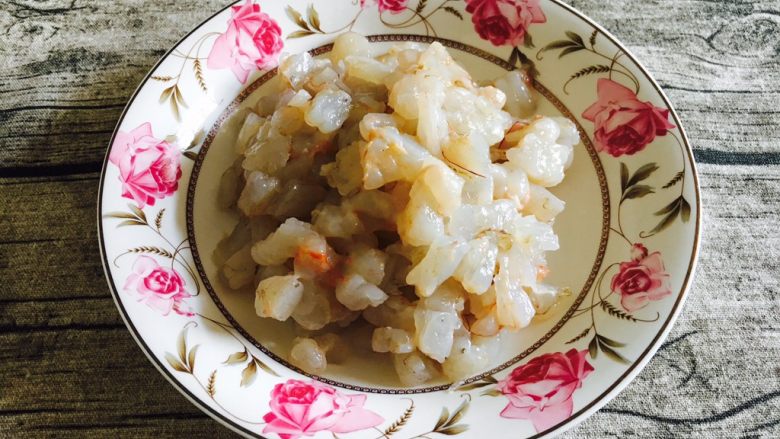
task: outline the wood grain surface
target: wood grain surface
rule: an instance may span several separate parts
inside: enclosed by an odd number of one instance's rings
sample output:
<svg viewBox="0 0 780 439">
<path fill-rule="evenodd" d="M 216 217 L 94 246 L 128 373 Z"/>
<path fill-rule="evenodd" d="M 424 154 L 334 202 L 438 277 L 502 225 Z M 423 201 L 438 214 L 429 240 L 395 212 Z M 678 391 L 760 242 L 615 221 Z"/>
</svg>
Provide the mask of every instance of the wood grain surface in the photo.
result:
<svg viewBox="0 0 780 439">
<path fill-rule="evenodd" d="M 149 363 L 124 326 L 110 296 L 101 266 L 94 223 L 99 173 L 105 149 L 123 107 L 141 79 L 163 53 L 195 25 L 225 5 L 225 1 L 53 0 L 7 0 L 0 2 L 0 437 L 90 438 L 95 437 L 236 437 L 185 400 Z M 642 60 L 672 99 L 687 129 L 699 164 L 704 207 L 703 247 L 694 288 L 681 317 L 660 352 L 630 386 L 600 411 L 564 437 L 581 437 L 780 437 L 780 126 L 780 3 L 776 0 L 625 0 L 619 1 L 573 0 L 569 2 L 611 31 Z"/>
</svg>

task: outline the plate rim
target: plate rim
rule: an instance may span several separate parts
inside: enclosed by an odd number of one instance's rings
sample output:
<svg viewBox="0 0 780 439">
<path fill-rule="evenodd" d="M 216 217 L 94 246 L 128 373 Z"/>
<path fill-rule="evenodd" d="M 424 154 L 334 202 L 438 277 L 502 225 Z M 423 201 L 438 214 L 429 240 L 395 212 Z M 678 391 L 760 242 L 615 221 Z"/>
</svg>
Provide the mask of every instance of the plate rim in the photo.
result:
<svg viewBox="0 0 780 439">
<path fill-rule="evenodd" d="M 587 404 L 562 422 L 529 438 L 534 439 L 557 436 L 578 425 L 609 402 L 635 379 L 638 374 L 643 370 L 666 339 L 679 316 L 692 287 L 701 246 L 702 200 L 697 166 L 689 138 L 676 110 L 660 85 L 645 66 L 617 37 L 576 8 L 559 0 L 548 0 L 602 33 L 632 61 L 661 98 L 668 109 L 681 135 L 681 140 L 685 147 L 685 155 L 690 164 L 696 203 L 696 217 L 691 255 L 680 292 L 666 320 L 640 356 L 609 387 Z M 186 33 L 164 53 L 150 69 L 133 92 L 119 117 L 106 149 L 100 173 L 96 207 L 97 235 L 102 267 L 114 303 L 130 335 L 150 362 L 172 386 L 196 407 L 224 426 L 247 438 L 265 438 L 261 434 L 252 432 L 201 401 L 166 369 L 142 338 L 130 319 L 117 291 L 107 258 L 102 220 L 103 195 L 110 151 L 122 123 L 141 90 L 148 82 L 154 71 L 190 36 L 223 12 L 242 0 L 234 0 L 207 17 Z"/>
</svg>

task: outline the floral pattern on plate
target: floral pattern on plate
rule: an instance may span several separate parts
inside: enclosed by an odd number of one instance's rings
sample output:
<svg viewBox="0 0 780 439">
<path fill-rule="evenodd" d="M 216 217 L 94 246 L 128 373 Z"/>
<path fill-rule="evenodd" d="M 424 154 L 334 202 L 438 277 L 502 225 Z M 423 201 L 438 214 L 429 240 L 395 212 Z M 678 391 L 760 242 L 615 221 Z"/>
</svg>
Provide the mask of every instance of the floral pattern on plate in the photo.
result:
<svg viewBox="0 0 780 439">
<path fill-rule="evenodd" d="M 150 342 L 149 353 L 191 397 L 232 427 L 248 435 L 273 435 L 285 439 L 349 435 L 367 439 L 465 435 L 494 424 L 513 432 L 512 437 L 554 430 L 582 414 L 589 403 L 604 403 L 603 382 L 634 368 L 644 358 L 628 354 L 652 348 L 649 338 L 617 340 L 617 334 L 644 323 L 652 334 L 662 331 L 661 320 L 671 322 L 686 287 L 680 268 L 665 264 L 666 257 L 681 251 L 669 243 L 684 230 L 698 234 L 698 195 L 692 204 L 693 167 L 683 136 L 662 96 L 648 87 L 644 72 L 622 48 L 557 2 L 548 0 L 341 0 L 335 9 L 331 0 L 273 2 L 246 0 L 226 9 L 171 52 L 142 88 L 156 95 L 142 105 L 131 102 L 126 123 L 122 121 L 111 146 L 101 199 L 104 253 L 114 261 L 105 268 L 119 282 L 112 286 L 123 313 L 137 326 L 147 324 L 160 339 Z M 573 103 L 595 148 L 606 160 L 616 217 L 607 219 L 610 231 L 618 240 L 610 243 L 612 263 L 606 264 L 560 334 L 540 345 L 521 365 L 494 371 L 452 386 L 453 392 L 439 392 L 434 404 L 424 395 L 362 394 L 302 377 L 277 364 L 252 346 L 234 327 L 214 316 L 217 310 L 207 295 L 199 295 L 202 286 L 177 219 L 165 219 L 166 210 L 179 213 L 180 181 L 192 165 L 180 157 L 195 158 L 201 139 L 179 141 L 175 135 L 159 138 L 160 133 L 176 133 L 198 103 L 210 94 L 221 95 L 227 79 L 238 86 L 275 67 L 282 50 L 309 50 L 348 30 L 375 33 L 439 36 L 483 47 L 513 66 L 522 64 L 544 71 L 549 54 L 572 71 L 552 87 L 567 97 L 576 83 L 579 95 L 594 94 L 596 98 L 584 104 Z M 622 210 L 640 213 L 655 224 L 637 231 L 628 231 Z M 246 407 L 234 403 L 235 395 L 251 395 L 261 400 L 246 417 Z M 204 332 L 215 330 L 229 341 L 210 345 Z M 681 152 L 681 163 L 667 158 L 676 148 Z M 696 206 L 695 233 L 692 224 L 692 205 Z M 547 43 L 536 51 L 533 40 Z M 121 243 L 106 243 L 108 234 Z M 118 227 L 131 238 L 114 233 Z"/>
</svg>

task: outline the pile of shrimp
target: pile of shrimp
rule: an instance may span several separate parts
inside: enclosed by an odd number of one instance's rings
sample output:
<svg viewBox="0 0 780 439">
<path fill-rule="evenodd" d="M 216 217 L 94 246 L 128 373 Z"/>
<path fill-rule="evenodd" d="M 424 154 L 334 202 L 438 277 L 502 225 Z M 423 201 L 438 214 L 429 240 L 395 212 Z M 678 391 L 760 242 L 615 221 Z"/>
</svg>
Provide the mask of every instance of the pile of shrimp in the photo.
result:
<svg viewBox="0 0 780 439">
<path fill-rule="evenodd" d="M 361 35 L 350 33 L 339 36 L 327 57 L 313 58 L 308 52 L 284 57 L 279 66 L 280 90 L 261 98 L 246 115 L 235 143 L 240 158 L 223 175 L 219 196 L 222 207 L 236 207 L 243 220 L 216 250 L 222 277 L 231 289 L 253 288 L 257 316 L 284 321 L 291 319 L 299 332 L 287 359 L 303 370 L 318 375 L 348 355 L 344 338 L 358 322 L 371 324 L 370 349 L 391 357 L 401 383 L 412 387 L 441 376 L 454 381 L 489 368 L 496 356 L 501 332 L 520 330 L 555 303 L 559 290 L 542 282 L 548 272 L 545 253 L 559 248 L 552 224 L 565 205 L 546 188 L 560 184 L 579 138 L 575 125 L 565 118 L 534 116 L 532 93 L 523 72 L 513 71 L 487 85 L 478 85 L 438 42 L 428 45 L 402 43 L 381 54 Z"/>
</svg>

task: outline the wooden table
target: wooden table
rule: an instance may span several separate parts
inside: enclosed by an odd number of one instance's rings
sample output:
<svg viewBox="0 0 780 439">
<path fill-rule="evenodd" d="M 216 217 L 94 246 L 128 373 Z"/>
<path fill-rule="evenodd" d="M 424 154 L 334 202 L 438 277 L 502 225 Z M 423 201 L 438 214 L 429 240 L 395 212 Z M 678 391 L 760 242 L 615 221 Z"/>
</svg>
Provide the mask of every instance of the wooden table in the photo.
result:
<svg viewBox="0 0 780 439">
<path fill-rule="evenodd" d="M 121 110 L 138 83 L 158 58 L 192 27 L 225 4 L 224 0 L 174 1 L 7 0 L 0 3 L 0 437 L 234 437 L 232 433 L 198 411 L 161 377 L 134 343 L 113 304 L 101 268 L 95 225 L 96 192 L 103 154 Z M 674 102 L 690 134 L 700 168 L 705 209 L 703 250 L 694 289 L 680 320 L 660 352 L 627 390 L 566 437 L 780 437 L 780 218 L 780 3 L 776 0 L 625 0 L 621 1 L 571 0 L 573 4 L 617 35 L 650 69 Z"/>
</svg>

